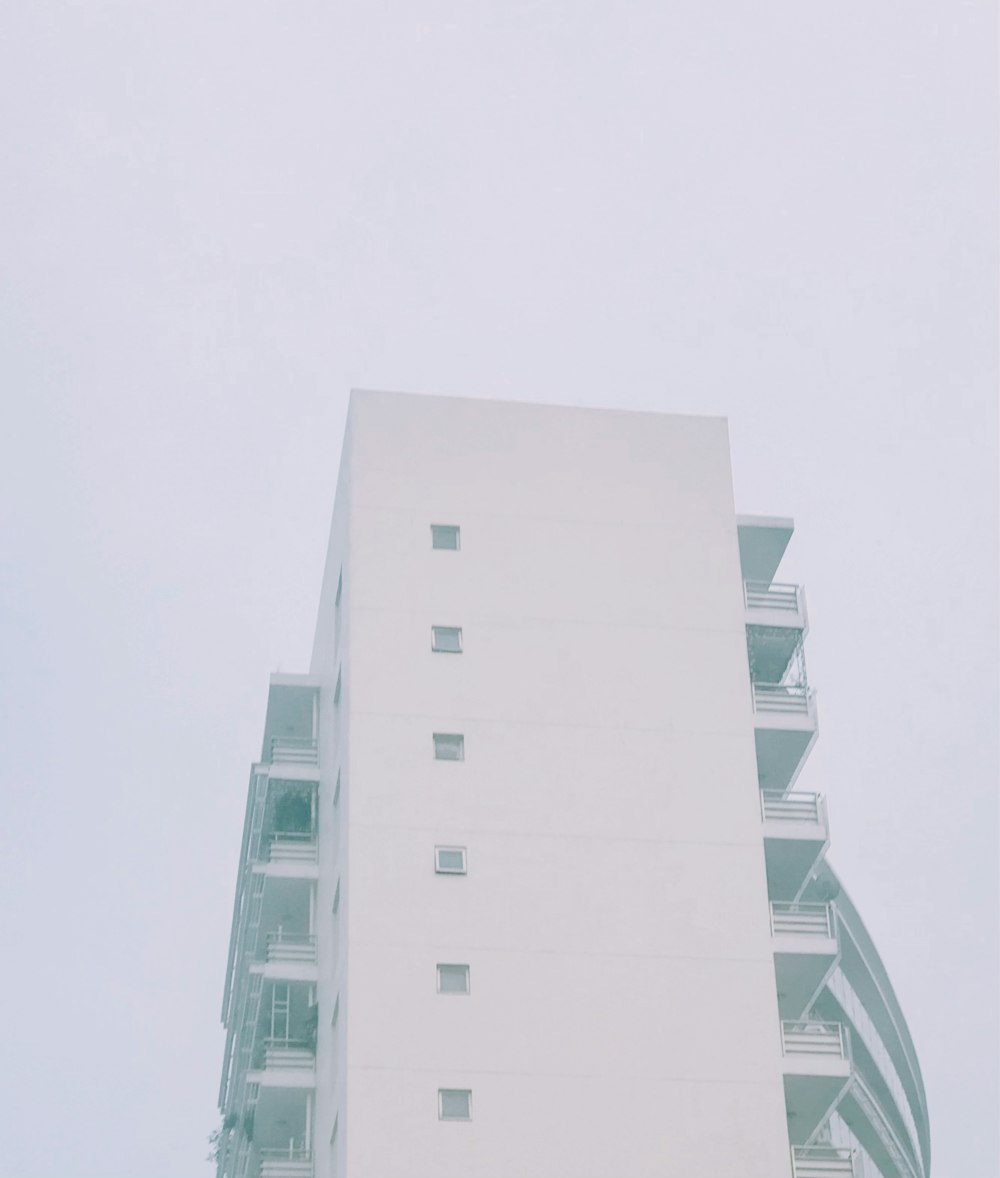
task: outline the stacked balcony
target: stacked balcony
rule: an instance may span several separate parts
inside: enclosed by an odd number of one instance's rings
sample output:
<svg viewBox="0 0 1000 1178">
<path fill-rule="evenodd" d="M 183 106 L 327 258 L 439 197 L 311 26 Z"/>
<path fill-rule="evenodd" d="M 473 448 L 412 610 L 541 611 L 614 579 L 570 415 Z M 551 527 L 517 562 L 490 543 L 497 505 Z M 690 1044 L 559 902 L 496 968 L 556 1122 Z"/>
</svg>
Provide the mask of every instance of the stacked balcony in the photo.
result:
<svg viewBox="0 0 1000 1178">
<path fill-rule="evenodd" d="M 821 898 L 802 899 L 830 843 L 825 801 L 815 793 L 793 792 L 794 785 L 818 733 L 815 701 L 807 680 L 804 645 L 809 624 L 803 588 L 774 578 L 793 528 L 790 520 L 743 518 L 738 529 L 743 578 L 744 614 L 751 686 L 762 825 L 780 1025 L 783 1082 L 795 1178 L 838 1178 L 855 1173 L 851 1152 L 810 1146 L 851 1084 L 852 1064 L 849 1035 L 842 1023 L 821 1020 L 812 1010 L 840 957 L 835 909 Z"/>
<path fill-rule="evenodd" d="M 839 960 L 839 947 L 833 907 L 826 903 L 806 903 L 772 901 L 770 905 L 772 941 L 779 1008 L 782 1019 L 800 1018 L 809 1010 Z"/>
<path fill-rule="evenodd" d="M 828 847 L 830 839 L 826 804 L 821 794 L 796 791 L 786 795 L 778 792 L 762 791 L 760 797 L 769 896 L 775 900 L 794 901 L 801 896 Z"/>
<path fill-rule="evenodd" d="M 803 592 L 799 586 L 768 586 L 747 582 L 744 586 L 746 606 L 748 655 L 750 665 L 759 784 L 763 790 L 785 792 L 791 788 L 817 736 L 818 724 L 814 697 L 807 680 L 803 644 L 806 631 L 806 619 Z M 777 607 L 772 598 L 788 604 Z"/>
<path fill-rule="evenodd" d="M 272 679 L 261 761 L 252 772 L 244 834 L 243 863 L 239 877 L 224 1014 L 227 1031 L 226 1059 L 220 1096 L 226 1127 L 219 1163 L 219 1178 L 313 1178 L 312 1139 L 316 1078 L 315 1070 L 317 945 L 313 923 L 318 872 L 317 815 L 319 760 L 317 739 L 318 684 L 286 675 Z"/>
<path fill-rule="evenodd" d="M 792 532 L 792 521 L 742 516 L 737 527 L 744 584 L 744 607 L 751 678 L 759 783 L 762 790 L 785 793 L 791 788 L 819 732 L 815 701 L 806 676 L 803 642 L 809 628 L 804 592 L 801 586 L 776 582 L 773 578 Z"/>
</svg>

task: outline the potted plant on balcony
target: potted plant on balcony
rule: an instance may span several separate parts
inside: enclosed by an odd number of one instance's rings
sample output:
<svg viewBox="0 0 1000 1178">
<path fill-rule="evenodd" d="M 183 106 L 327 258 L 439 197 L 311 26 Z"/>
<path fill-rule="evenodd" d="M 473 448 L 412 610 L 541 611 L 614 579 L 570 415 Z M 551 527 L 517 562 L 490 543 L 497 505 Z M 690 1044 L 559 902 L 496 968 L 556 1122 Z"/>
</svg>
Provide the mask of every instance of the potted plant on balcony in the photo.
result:
<svg viewBox="0 0 1000 1178">
<path fill-rule="evenodd" d="M 208 1139 L 210 1147 L 210 1152 L 206 1160 L 217 1165 L 227 1145 L 230 1136 L 237 1123 L 237 1115 L 231 1111 L 223 1120 L 220 1126 L 213 1130 Z"/>
</svg>

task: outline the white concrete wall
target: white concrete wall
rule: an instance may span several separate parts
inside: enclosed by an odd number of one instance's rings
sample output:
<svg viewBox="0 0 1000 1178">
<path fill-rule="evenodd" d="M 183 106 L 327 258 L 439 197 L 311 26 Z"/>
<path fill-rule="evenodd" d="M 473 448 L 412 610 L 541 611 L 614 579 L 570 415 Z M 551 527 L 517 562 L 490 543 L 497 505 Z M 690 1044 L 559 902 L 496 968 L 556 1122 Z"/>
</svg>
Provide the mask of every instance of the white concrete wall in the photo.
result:
<svg viewBox="0 0 1000 1178">
<path fill-rule="evenodd" d="M 339 1178 L 459 1174 L 485 1178 L 785 1177 L 789 1167 L 740 580 L 726 425 L 719 420 L 362 393 L 352 397 L 350 440 L 348 600 L 349 698 L 339 720 L 346 730 L 347 846 L 341 856 L 348 949 L 341 1045 L 346 1048 L 346 1099 L 341 1108 Z M 471 1087 L 475 1114 L 471 1125 L 437 1121 L 437 1088 Z M 437 961 L 469 962 L 473 975 L 470 997 L 438 996 L 434 968 Z M 435 877 L 431 853 L 436 842 L 469 847 L 468 877 Z M 460 764 L 433 761 L 432 731 L 464 732 L 467 758 Z M 460 656 L 431 653 L 431 625 L 462 625 L 466 649 Z M 431 550 L 430 523 L 461 525 L 460 553 Z M 318 643 L 314 671 L 334 676 L 327 643 Z M 330 1151 L 317 1133 L 318 1178 L 326 1177 Z M 333 1098 L 320 1081 L 318 1104 Z"/>
</svg>

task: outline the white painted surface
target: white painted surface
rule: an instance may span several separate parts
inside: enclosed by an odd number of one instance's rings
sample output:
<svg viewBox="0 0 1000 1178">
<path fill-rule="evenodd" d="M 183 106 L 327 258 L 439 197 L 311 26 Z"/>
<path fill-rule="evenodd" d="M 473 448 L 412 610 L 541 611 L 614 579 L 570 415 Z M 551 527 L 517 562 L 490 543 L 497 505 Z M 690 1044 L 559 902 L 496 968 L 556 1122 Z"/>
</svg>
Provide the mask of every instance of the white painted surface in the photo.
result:
<svg viewBox="0 0 1000 1178">
<path fill-rule="evenodd" d="M 344 666 L 340 710 L 324 700 L 318 919 L 321 1009 L 317 1085 L 317 1178 L 332 1174 L 328 1135 L 337 1114 L 340 1178 L 402 1173 L 557 1178 L 585 1175 L 773 1178 L 790 1172 L 756 775 L 741 583 L 724 421 L 364 393 L 354 394 L 312 672 L 331 684 Z M 459 1003 L 436 993 L 435 962 L 469 962 L 474 992 Z M 450 1087 L 473 1089 L 473 1123 L 440 1123 L 436 1091 Z M 433 874 L 434 845 L 467 845 L 470 874 L 456 879 Z M 433 655 L 427 638 L 434 623 L 463 627 L 462 655 Z M 431 754 L 434 730 L 465 734 L 465 761 L 441 764 Z M 433 551 L 428 526 L 443 519 L 462 526 L 460 553 Z M 333 654 L 332 592 L 344 567 L 340 650 Z M 335 954 L 327 916 L 338 877 L 342 888 Z M 336 990 L 341 998 L 338 1035 L 324 1028 Z M 341 770 L 340 827 L 333 828 L 332 782 Z"/>
</svg>

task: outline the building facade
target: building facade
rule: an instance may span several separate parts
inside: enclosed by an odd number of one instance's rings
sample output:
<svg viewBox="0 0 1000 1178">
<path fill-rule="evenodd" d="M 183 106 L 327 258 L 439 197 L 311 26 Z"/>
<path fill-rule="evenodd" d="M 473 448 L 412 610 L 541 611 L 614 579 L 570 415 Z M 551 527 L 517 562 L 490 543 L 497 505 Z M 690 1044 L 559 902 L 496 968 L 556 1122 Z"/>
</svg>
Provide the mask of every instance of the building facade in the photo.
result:
<svg viewBox="0 0 1000 1178">
<path fill-rule="evenodd" d="M 735 514 L 725 420 L 364 392 L 352 394 L 310 673 L 272 676 L 261 756 L 251 771 L 223 1012 L 227 1035 L 220 1095 L 219 1178 L 388 1178 L 446 1174 L 485 1178 L 720 1178 L 929 1178 L 928 1114 L 916 1054 L 886 972 L 857 912 L 825 859 L 830 834 L 824 798 L 793 787 L 818 732 L 815 703 L 805 675 L 806 608 L 802 588 L 775 580 L 792 522 Z"/>
</svg>

